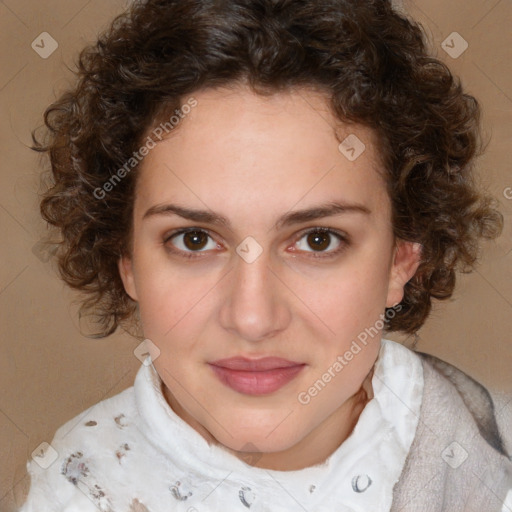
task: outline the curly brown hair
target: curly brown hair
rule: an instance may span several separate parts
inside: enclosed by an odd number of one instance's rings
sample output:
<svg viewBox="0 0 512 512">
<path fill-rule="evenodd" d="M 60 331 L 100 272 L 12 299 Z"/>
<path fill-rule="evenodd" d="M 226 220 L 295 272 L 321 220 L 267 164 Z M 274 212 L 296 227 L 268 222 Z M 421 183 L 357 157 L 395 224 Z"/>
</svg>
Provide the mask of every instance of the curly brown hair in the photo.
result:
<svg viewBox="0 0 512 512">
<path fill-rule="evenodd" d="M 453 294 L 456 270 L 469 271 L 476 265 L 480 239 L 498 237 L 504 220 L 495 207 L 496 201 L 476 188 L 473 166 L 474 157 L 481 151 L 478 102 L 464 91 L 445 64 L 430 55 L 421 26 L 394 10 L 389 0 L 148 0 L 135 2 L 126 12 L 116 18 L 95 44 L 83 48 L 77 64 L 77 84 L 47 109 L 44 116 L 45 132 L 41 141 L 33 132 L 34 150 L 49 153 L 53 181 L 41 201 L 41 214 L 46 221 L 60 230 L 62 238 L 57 260 L 61 276 L 68 285 L 85 293 L 81 311 L 94 315 L 102 330 L 97 336 L 108 336 L 133 315 L 137 304 L 126 294 L 116 265 L 121 254 L 129 254 L 137 165 L 109 188 L 109 194 L 97 192 L 130 160 L 151 128 L 178 109 L 184 99 L 200 89 L 244 82 L 261 94 L 269 94 L 295 87 L 314 87 L 327 93 L 332 111 L 341 122 L 362 124 L 374 130 L 379 140 L 392 209 L 395 238 L 421 243 L 422 259 L 415 276 L 406 284 L 400 312 L 386 317 L 386 330 L 413 333 L 422 326 L 430 311 L 432 298 L 445 299 Z"/>
</svg>

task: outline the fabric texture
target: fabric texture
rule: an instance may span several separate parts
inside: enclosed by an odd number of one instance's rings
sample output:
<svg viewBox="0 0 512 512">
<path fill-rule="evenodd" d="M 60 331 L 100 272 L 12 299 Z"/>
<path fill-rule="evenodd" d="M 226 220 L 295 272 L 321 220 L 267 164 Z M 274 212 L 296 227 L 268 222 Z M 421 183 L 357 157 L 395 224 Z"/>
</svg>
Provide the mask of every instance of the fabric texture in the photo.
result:
<svg viewBox="0 0 512 512">
<path fill-rule="evenodd" d="M 242 461 L 220 447 L 208 444 L 204 438 L 174 413 L 163 397 L 161 380 L 149 359 L 140 367 L 133 386 L 111 398 L 98 403 L 64 425 L 57 431 L 49 449 L 40 461 L 32 460 L 26 465 L 32 479 L 29 494 L 20 512 L 133 512 L 246 510 L 268 512 L 295 511 L 332 512 L 464 511 L 509 512 L 503 503 L 507 491 L 512 488 L 510 464 L 499 442 L 499 434 L 493 427 L 492 405 L 482 387 L 454 368 L 430 356 L 415 353 L 394 342 L 383 339 L 372 381 L 374 396 L 363 410 L 353 432 L 324 463 L 296 471 L 274 471 L 250 466 L 252 454 Z"/>
<path fill-rule="evenodd" d="M 492 400 L 485 388 L 456 368 L 430 355 L 419 354 L 423 362 L 425 386 L 418 429 L 400 479 L 395 488 L 392 512 L 409 511 L 436 512 L 440 511 L 487 512 L 512 512 L 512 463 L 504 448 L 496 423 Z"/>
</svg>

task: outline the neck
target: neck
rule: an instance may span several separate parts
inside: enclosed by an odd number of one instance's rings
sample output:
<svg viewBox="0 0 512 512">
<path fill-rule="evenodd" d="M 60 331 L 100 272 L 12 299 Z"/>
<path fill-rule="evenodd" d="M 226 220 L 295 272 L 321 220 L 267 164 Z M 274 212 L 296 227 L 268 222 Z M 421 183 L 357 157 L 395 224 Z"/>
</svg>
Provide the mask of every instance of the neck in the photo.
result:
<svg viewBox="0 0 512 512">
<path fill-rule="evenodd" d="M 279 471 L 294 471 L 322 463 L 350 436 L 358 420 L 361 413 L 368 402 L 373 396 L 373 390 L 371 384 L 373 373 L 373 368 L 363 382 L 359 390 L 346 401 L 323 422 L 298 443 L 292 447 L 284 451 L 262 453 L 257 456 L 252 466 Z M 221 446 L 235 456 L 249 464 L 246 452 L 242 453 L 222 445 L 204 426 L 200 424 L 185 411 L 174 398 L 168 389 L 162 383 L 164 395 L 174 411 L 206 439 L 208 443 Z"/>
</svg>

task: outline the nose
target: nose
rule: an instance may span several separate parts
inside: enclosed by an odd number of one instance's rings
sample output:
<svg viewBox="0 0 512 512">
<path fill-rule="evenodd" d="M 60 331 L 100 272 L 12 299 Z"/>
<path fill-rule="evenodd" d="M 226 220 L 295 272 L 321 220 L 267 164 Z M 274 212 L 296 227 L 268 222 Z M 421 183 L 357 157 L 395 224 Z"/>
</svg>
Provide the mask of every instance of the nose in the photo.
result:
<svg viewBox="0 0 512 512">
<path fill-rule="evenodd" d="M 233 270 L 230 274 L 230 279 L 226 286 L 220 313 L 220 320 L 223 328 L 233 333 L 237 338 L 252 341 L 258 341 L 273 337 L 284 331 L 290 322 L 291 314 L 285 297 L 289 291 L 270 264 L 268 254 L 264 251 L 257 259 L 249 263 L 241 257 L 236 256 Z"/>
</svg>

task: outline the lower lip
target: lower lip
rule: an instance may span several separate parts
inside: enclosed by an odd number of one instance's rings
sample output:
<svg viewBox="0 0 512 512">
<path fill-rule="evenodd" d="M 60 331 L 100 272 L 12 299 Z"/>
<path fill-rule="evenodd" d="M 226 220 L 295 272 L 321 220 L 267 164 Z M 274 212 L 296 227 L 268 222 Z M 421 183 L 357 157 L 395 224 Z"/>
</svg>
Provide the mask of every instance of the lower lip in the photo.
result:
<svg viewBox="0 0 512 512">
<path fill-rule="evenodd" d="M 301 365 L 258 372 L 250 371 L 233 370 L 218 366 L 210 365 L 221 382 L 237 392 L 249 395 L 262 395 L 271 393 L 278 390 L 295 378 L 305 365 Z"/>
</svg>

